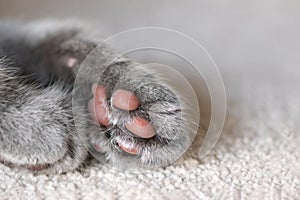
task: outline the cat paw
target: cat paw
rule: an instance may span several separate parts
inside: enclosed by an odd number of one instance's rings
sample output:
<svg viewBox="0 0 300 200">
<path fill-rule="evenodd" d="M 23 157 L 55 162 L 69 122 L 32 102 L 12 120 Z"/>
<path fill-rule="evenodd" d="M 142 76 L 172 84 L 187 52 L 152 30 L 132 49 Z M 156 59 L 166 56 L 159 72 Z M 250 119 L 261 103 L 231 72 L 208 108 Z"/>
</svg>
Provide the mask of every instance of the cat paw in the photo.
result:
<svg viewBox="0 0 300 200">
<path fill-rule="evenodd" d="M 88 43 L 84 40 L 70 40 L 62 46 L 64 58 L 64 66 L 72 70 L 76 77 L 73 90 L 73 108 L 85 106 L 90 114 L 89 118 L 87 122 L 77 121 L 79 131 L 85 132 L 88 135 L 89 141 L 88 149 L 96 158 L 117 168 L 125 169 L 129 167 L 134 168 L 153 168 L 170 165 L 185 153 L 191 144 L 197 132 L 199 122 L 188 115 L 196 110 L 190 106 L 185 91 L 178 91 L 167 82 L 149 65 L 143 65 L 136 63 L 130 59 L 125 57 L 119 57 L 118 54 L 107 46 L 96 46 L 92 43 Z"/>
<path fill-rule="evenodd" d="M 147 65 L 139 66 L 131 66 L 130 70 L 114 79 L 113 76 L 107 76 L 104 74 L 117 74 L 112 72 L 125 67 L 120 64 L 117 66 L 112 66 L 106 69 L 106 72 L 100 77 L 99 82 L 91 86 L 92 97 L 88 102 L 88 110 L 91 116 L 93 126 L 98 126 L 98 129 L 90 130 L 89 138 L 94 157 L 101 159 L 104 154 L 104 161 L 119 169 L 153 168 L 170 165 L 186 152 L 196 133 L 192 131 L 189 123 L 183 114 L 186 110 L 180 94 L 163 81 L 154 74 L 149 72 Z"/>
</svg>

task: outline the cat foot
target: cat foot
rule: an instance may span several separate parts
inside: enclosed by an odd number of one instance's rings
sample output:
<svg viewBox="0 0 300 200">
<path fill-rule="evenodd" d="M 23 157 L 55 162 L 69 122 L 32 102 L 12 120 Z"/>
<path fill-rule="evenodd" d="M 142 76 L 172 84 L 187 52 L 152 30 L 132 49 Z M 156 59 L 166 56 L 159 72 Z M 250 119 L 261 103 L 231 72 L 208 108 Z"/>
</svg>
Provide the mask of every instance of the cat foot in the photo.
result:
<svg viewBox="0 0 300 200">
<path fill-rule="evenodd" d="M 92 92 L 94 96 L 89 102 L 88 109 L 91 114 L 92 114 L 92 118 L 102 126 L 107 127 L 116 125 L 112 119 L 113 114 L 111 109 L 109 108 L 108 103 L 106 91 L 105 86 L 95 85 L 92 88 Z M 137 137 L 144 138 L 151 138 L 155 136 L 155 130 L 152 125 L 151 122 L 141 117 L 133 117 L 132 119 L 128 119 L 125 123 L 125 128 Z M 119 90 L 113 93 L 111 100 L 113 106 L 124 111 L 133 111 L 139 108 L 140 102 L 139 100 L 132 92 L 124 90 Z M 128 147 L 120 142 L 119 141 L 118 145 L 124 152 L 132 154 L 138 154 L 138 147 Z"/>
<path fill-rule="evenodd" d="M 118 87 L 112 90 L 110 86 L 106 86 L 103 84 L 94 84 L 91 89 L 94 96 L 88 101 L 88 110 L 95 124 L 100 127 L 102 131 L 94 131 L 90 136 L 90 142 L 96 152 L 107 155 L 106 157 L 116 168 L 126 168 L 126 166 L 141 168 L 142 167 L 151 168 L 165 166 L 170 164 L 176 160 L 186 151 L 192 140 L 193 136 L 181 117 L 182 111 L 178 100 L 174 93 L 163 85 L 152 83 L 135 90 L 129 87 Z"/>
<path fill-rule="evenodd" d="M 195 127 L 191 126 L 199 126 L 191 118 L 187 111 L 190 105 L 181 92 L 175 91 L 153 66 L 137 63 L 127 58 L 120 57 L 108 47 L 96 48 L 94 52 L 95 45 L 90 44 L 84 40 L 78 40 L 74 39 L 67 42 L 63 45 L 62 50 L 64 56 L 71 56 L 65 61 L 65 66 L 72 69 L 75 79 L 73 101 L 76 107 L 86 106 L 92 120 L 92 122 L 89 117 L 86 122 L 78 120 L 78 127 L 85 127 L 81 131 L 88 136 L 88 149 L 98 159 L 105 155 L 103 161 L 110 163 L 118 168 L 126 168 L 127 166 L 139 168 L 144 167 L 148 168 L 166 166 L 171 164 L 184 154 L 191 144 L 196 134 Z M 112 57 L 116 59 L 111 62 Z M 91 99 L 91 93 L 94 95 Z"/>
</svg>

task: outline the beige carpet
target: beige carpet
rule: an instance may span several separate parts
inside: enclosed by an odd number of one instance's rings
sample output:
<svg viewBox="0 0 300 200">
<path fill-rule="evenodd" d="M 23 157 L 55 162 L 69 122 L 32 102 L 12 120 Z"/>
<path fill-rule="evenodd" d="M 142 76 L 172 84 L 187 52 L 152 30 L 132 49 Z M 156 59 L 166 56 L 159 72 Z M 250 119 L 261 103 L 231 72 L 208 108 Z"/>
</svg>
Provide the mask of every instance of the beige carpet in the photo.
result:
<svg viewBox="0 0 300 200">
<path fill-rule="evenodd" d="M 299 55 L 300 16 L 299 11 L 300 3 L 293 0 L 283 1 L 279 0 L 267 1 L 256 0 L 242 1 L 237 0 L 221 1 L 216 0 L 208 1 L 191 0 L 187 1 L 174 0 L 170 1 L 141 1 L 135 0 L 130 4 L 107 0 L 98 1 L 92 0 L 84 1 L 38 1 L 0 0 L 0 16 L 7 19 L 18 18 L 32 19 L 52 17 L 68 18 L 74 16 L 81 19 L 94 21 L 103 27 L 108 36 L 133 27 L 156 26 L 172 28 L 189 34 L 206 47 L 218 65 L 224 77 L 228 98 L 228 115 L 223 134 L 212 152 L 201 161 L 191 157 L 184 158 L 172 166 L 145 174 L 133 174 L 114 171 L 95 162 L 80 171 L 57 176 L 34 176 L 29 173 L 0 166 L 0 199 L 158 199 L 300 199 L 300 119 L 300 103 L 299 84 L 300 80 Z"/>
<path fill-rule="evenodd" d="M 294 67 L 278 73 L 279 79 L 274 76 L 268 78 L 277 81 L 256 81 L 246 72 L 248 79 L 242 76 L 238 84 L 230 79 L 227 83 L 228 96 L 230 100 L 228 108 L 228 116 L 225 128 L 221 138 L 213 151 L 202 161 L 189 157 L 182 159 L 172 166 L 143 174 L 138 174 L 115 171 L 96 162 L 92 162 L 89 166 L 78 171 L 63 175 L 49 176 L 42 175 L 36 176 L 29 173 L 0 166 L 0 199 L 282 199 L 300 199 L 300 175 L 299 168 L 300 164 L 299 137 L 299 128 L 296 123 L 300 113 L 300 107 L 299 94 L 297 94 L 297 86 L 292 84 L 298 76 Z M 260 76 L 256 78 L 262 80 Z M 283 85 L 283 80 L 287 82 Z"/>
</svg>

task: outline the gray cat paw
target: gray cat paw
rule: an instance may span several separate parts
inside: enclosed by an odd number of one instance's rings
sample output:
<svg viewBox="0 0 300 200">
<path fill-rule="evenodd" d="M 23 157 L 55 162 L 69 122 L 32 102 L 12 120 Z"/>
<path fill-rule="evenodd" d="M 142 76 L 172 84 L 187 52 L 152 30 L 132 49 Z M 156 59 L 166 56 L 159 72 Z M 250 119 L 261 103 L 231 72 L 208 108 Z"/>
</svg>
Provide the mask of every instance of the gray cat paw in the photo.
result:
<svg viewBox="0 0 300 200">
<path fill-rule="evenodd" d="M 90 89 L 93 97 L 88 102 L 88 110 L 91 116 L 93 122 L 91 126 L 99 126 L 93 131 L 91 127 L 89 136 L 91 145 L 95 156 L 105 155 L 108 163 L 118 168 L 125 169 L 129 167 L 134 169 L 139 168 L 154 168 L 169 165 L 180 157 L 187 149 L 192 141 L 194 136 L 186 126 L 182 114 L 182 106 L 177 93 L 170 87 L 151 70 L 150 66 L 134 64 L 129 66 L 126 62 L 113 65 L 107 68 L 100 77 L 98 82 L 93 84 Z"/>
</svg>

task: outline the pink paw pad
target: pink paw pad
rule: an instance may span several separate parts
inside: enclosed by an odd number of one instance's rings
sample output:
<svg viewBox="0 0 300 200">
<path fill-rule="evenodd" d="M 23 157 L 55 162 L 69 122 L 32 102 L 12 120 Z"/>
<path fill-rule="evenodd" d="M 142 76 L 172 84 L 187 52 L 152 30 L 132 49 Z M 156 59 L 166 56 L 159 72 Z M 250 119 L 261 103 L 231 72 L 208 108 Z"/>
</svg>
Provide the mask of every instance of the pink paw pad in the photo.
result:
<svg viewBox="0 0 300 200">
<path fill-rule="evenodd" d="M 108 106 L 106 100 L 106 91 L 105 87 L 96 85 L 93 85 L 92 89 L 93 95 L 94 93 L 94 98 L 89 101 L 88 108 L 89 111 L 92 115 L 94 120 L 98 122 L 102 125 L 105 126 L 109 126 L 109 120 L 108 116 L 109 112 Z"/>
<path fill-rule="evenodd" d="M 75 58 L 66 56 L 66 58 L 65 56 L 62 60 L 63 64 L 69 68 L 73 68 L 78 62 L 79 61 Z"/>
<path fill-rule="evenodd" d="M 120 144 L 122 143 L 118 143 L 118 146 L 125 152 L 130 154 L 137 155 L 138 153 L 138 149 L 133 147 L 125 147 L 127 146 Z"/>
<path fill-rule="evenodd" d="M 155 135 L 155 131 L 151 123 L 148 121 L 144 119 L 139 117 L 135 117 L 132 121 L 126 123 L 125 127 L 131 132 L 140 137 L 145 138 L 150 138 L 154 136 Z"/>
<path fill-rule="evenodd" d="M 123 110 L 126 110 L 131 111 L 137 109 L 140 103 L 138 98 L 131 92 L 126 90 L 119 90 L 115 92 L 113 96 L 113 101 L 112 101 L 114 106 Z"/>
</svg>

